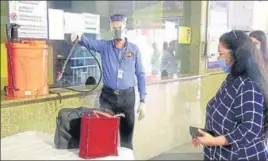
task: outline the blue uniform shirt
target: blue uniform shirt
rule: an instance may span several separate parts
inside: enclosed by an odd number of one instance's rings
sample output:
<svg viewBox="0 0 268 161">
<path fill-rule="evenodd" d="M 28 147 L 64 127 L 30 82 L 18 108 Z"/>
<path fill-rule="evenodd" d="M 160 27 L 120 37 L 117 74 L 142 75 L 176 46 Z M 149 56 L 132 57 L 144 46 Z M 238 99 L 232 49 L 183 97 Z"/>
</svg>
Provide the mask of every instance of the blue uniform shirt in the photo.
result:
<svg viewBox="0 0 268 161">
<path fill-rule="evenodd" d="M 137 76 L 138 84 L 138 88 L 140 95 L 140 99 L 142 100 L 145 98 L 146 92 L 145 74 L 143 70 L 140 51 L 136 45 L 127 41 L 126 45 L 122 49 L 116 48 L 113 40 L 93 40 L 89 39 L 84 36 L 82 36 L 79 44 L 86 47 L 87 49 L 92 50 L 98 52 L 101 56 L 103 75 L 103 84 L 108 87 L 114 90 L 125 90 L 135 86 L 135 75 Z M 118 73 L 119 69 L 123 71 L 123 77 L 118 79 Z"/>
</svg>

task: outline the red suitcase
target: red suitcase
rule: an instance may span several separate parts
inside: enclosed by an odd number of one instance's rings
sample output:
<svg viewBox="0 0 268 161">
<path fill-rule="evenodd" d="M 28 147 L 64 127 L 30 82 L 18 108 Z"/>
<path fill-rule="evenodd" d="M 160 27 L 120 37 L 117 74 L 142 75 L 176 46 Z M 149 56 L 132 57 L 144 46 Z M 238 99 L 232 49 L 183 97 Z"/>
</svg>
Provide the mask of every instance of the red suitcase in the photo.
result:
<svg viewBox="0 0 268 161">
<path fill-rule="evenodd" d="M 97 111 L 90 111 L 92 112 L 88 112 L 84 113 L 81 119 L 81 123 L 80 144 L 80 149 L 79 156 L 84 159 L 89 159 L 101 157 L 112 156 L 118 156 L 118 152 L 117 148 L 118 144 L 118 134 L 120 118 L 104 113 Z"/>
</svg>

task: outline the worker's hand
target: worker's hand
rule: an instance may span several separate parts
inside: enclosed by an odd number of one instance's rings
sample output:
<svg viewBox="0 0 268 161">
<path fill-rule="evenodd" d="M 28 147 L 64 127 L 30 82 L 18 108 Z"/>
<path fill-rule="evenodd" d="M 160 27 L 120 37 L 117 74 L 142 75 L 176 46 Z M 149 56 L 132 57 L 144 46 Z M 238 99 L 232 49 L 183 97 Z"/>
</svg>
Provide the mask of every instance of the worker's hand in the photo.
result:
<svg viewBox="0 0 268 161">
<path fill-rule="evenodd" d="M 62 78 L 63 74 L 63 72 L 58 72 L 57 75 L 57 81 L 58 81 Z"/>
<path fill-rule="evenodd" d="M 83 34 L 83 32 L 81 31 L 75 31 L 77 32 L 73 32 L 71 35 L 71 41 L 72 45 L 75 41 L 78 41 L 76 40 L 80 41 Z"/>
<path fill-rule="evenodd" d="M 138 114 L 138 119 L 139 121 L 143 119 L 144 118 L 146 114 L 145 103 L 144 102 L 140 102 L 137 112 Z"/>
</svg>

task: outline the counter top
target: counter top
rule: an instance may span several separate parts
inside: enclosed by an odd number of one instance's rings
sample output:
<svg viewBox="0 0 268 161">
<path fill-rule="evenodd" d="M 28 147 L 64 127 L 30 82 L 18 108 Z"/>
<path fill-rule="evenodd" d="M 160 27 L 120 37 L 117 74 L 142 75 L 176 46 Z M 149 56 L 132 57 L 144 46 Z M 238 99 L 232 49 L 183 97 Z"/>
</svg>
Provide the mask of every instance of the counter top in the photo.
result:
<svg viewBox="0 0 268 161">
<path fill-rule="evenodd" d="M 5 137 L 1 139 L 1 159 L 6 160 L 85 160 L 80 158 L 78 152 L 79 154 L 79 149 L 61 149 L 61 150 L 54 148 L 54 136 L 46 133 L 31 131 L 26 131 L 28 132 L 21 133 L 11 136 Z M 122 147 L 118 147 L 119 156 L 110 156 L 92 159 L 93 160 L 134 160 L 134 156 L 132 150 Z"/>
<path fill-rule="evenodd" d="M 102 86 L 103 85 L 99 85 L 94 91 L 89 90 L 95 87 L 91 85 L 92 86 L 80 86 L 72 87 L 73 89 L 85 91 L 86 92 L 78 92 L 67 89 L 61 88 L 56 88 L 50 89 L 51 93 L 48 95 L 28 98 L 16 99 L 6 99 L 3 93 L 1 93 L 1 108 L 11 107 L 16 106 L 31 104 L 36 103 L 51 101 L 62 99 L 64 99 L 76 97 L 82 97 L 88 95 L 93 95 L 99 93 Z M 185 81 L 190 80 L 197 79 L 211 75 L 220 74 L 222 74 L 222 72 L 213 72 L 215 73 L 211 73 L 200 75 L 182 75 L 181 77 L 169 79 L 169 78 L 164 79 L 159 77 L 152 76 L 146 77 L 147 86 L 153 85 L 161 83 L 166 83 L 180 81 Z M 61 93 L 59 97 L 59 94 L 56 93 Z"/>
</svg>

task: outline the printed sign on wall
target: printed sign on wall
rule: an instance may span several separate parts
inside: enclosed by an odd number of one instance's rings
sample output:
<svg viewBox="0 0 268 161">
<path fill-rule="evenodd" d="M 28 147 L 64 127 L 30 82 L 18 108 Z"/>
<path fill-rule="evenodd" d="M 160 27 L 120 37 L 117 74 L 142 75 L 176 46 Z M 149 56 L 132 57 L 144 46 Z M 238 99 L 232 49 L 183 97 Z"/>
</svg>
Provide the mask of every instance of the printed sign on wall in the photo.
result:
<svg viewBox="0 0 268 161">
<path fill-rule="evenodd" d="M 87 13 L 83 13 L 84 19 L 84 23 L 85 21 L 84 28 L 85 26 L 84 32 L 87 33 L 99 34 L 100 32 L 100 15 L 93 14 Z"/>
<path fill-rule="evenodd" d="M 80 31 L 84 31 L 84 18 L 82 14 L 80 13 L 76 13 L 64 12 L 64 33 L 70 33 Z"/>
<path fill-rule="evenodd" d="M 19 32 L 18 34 L 19 38 L 43 39 L 48 39 L 48 32 L 47 11 L 47 2 L 45 1 L 9 1 L 9 23 L 15 23 L 19 25 L 20 25 Z"/>
<path fill-rule="evenodd" d="M 179 44 L 190 44 L 191 42 L 191 28 L 189 27 L 183 26 L 179 26 L 179 30 L 178 41 Z"/>
<path fill-rule="evenodd" d="M 64 33 L 71 33 L 77 31 L 81 31 L 85 33 L 89 33 L 98 34 L 100 33 L 100 15 L 93 14 L 87 13 L 74 13 L 64 12 Z"/>
</svg>

